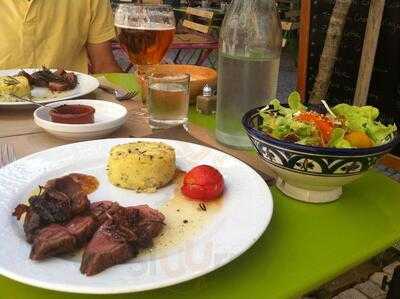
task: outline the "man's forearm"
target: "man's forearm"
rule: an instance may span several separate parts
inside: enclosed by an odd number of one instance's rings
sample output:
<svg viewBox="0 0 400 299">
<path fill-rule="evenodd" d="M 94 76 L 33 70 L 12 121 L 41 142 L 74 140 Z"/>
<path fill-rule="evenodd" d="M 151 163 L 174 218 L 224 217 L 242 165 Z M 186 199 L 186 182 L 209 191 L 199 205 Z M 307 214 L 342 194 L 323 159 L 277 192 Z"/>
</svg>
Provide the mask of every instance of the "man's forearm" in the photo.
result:
<svg viewBox="0 0 400 299">
<path fill-rule="evenodd" d="M 92 65 L 91 69 L 93 73 L 119 73 L 124 72 L 116 62 L 115 60 L 111 61 L 101 61 L 101 60 L 96 63 Z"/>
<path fill-rule="evenodd" d="M 117 63 L 112 52 L 111 43 L 110 41 L 99 44 L 88 44 L 87 47 L 88 55 L 90 60 L 91 66 L 91 71 L 94 73 L 104 73 L 119 72 L 123 72 L 119 65 Z"/>
</svg>

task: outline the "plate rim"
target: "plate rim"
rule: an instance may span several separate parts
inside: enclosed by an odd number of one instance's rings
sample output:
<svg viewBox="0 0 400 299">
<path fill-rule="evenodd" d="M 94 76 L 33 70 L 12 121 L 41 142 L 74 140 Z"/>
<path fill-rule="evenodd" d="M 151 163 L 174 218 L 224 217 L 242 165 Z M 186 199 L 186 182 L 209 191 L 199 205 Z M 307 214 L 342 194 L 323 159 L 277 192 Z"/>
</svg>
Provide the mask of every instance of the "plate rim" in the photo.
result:
<svg viewBox="0 0 400 299">
<path fill-rule="evenodd" d="M 149 141 L 158 142 L 169 141 L 192 145 L 214 151 L 232 158 L 248 169 L 256 177 L 263 183 L 266 191 L 265 198 L 266 212 L 265 219 L 263 219 L 262 228 L 254 235 L 252 240 L 244 247 L 219 264 L 210 266 L 201 271 L 193 271 L 179 278 L 168 279 L 162 282 L 158 282 L 156 286 L 152 283 L 148 283 L 137 288 L 134 284 L 124 287 L 118 286 L 117 288 L 106 286 L 105 288 L 101 287 L 96 287 L 81 285 L 76 285 L 72 288 L 70 284 L 54 283 L 50 283 L 21 275 L 4 268 L 0 265 L 0 274 L 11 279 L 21 283 L 40 288 L 68 293 L 87 294 L 123 294 L 154 290 L 180 284 L 208 274 L 229 264 L 251 248 L 261 237 L 265 232 L 270 224 L 274 213 L 274 205 L 271 190 L 265 181 L 254 169 L 244 162 L 233 156 L 220 150 L 204 145 L 184 141 L 169 139 L 142 137 L 137 138 L 112 138 L 93 140 L 67 144 L 55 147 L 31 154 L 11 163 L 0 169 L 0 174 L 5 168 L 10 168 L 20 161 L 28 160 L 51 151 L 56 151 L 60 148 L 73 147 L 77 144 L 98 143 L 104 141 L 112 140 L 117 143 L 123 143 L 139 141 Z"/>
<path fill-rule="evenodd" d="M 76 74 L 92 81 L 94 85 L 86 91 L 76 94 L 59 98 L 60 99 L 54 98 L 50 98 L 43 100 L 37 100 L 37 102 L 41 104 L 45 104 L 52 103 L 60 101 L 72 99 L 86 95 L 92 92 L 97 89 L 100 85 L 99 80 L 95 77 L 91 75 L 76 71 L 64 70 L 67 72 L 72 72 Z M 32 103 L 27 101 L 23 102 L 0 102 L 0 108 L 6 108 L 10 107 L 15 108 L 21 107 L 20 108 L 34 107 L 35 105 Z M 1 69 L 0 72 L 17 72 L 21 70 L 25 70 L 29 73 L 32 71 L 37 71 L 41 68 L 18 68 L 16 69 Z M 57 69 L 51 68 L 50 71 L 54 71 Z"/>
</svg>

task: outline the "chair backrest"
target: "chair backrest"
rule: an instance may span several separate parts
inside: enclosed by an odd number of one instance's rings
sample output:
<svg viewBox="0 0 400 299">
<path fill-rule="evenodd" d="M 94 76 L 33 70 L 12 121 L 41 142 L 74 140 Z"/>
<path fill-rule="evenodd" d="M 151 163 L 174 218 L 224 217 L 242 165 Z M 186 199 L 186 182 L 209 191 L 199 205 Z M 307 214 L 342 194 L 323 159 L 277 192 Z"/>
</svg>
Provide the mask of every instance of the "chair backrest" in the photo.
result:
<svg viewBox="0 0 400 299">
<path fill-rule="evenodd" d="M 139 2 L 143 4 L 163 4 L 163 0 L 140 0 Z"/>
<path fill-rule="evenodd" d="M 182 22 L 183 27 L 206 34 L 210 32 L 211 24 L 212 26 L 212 21 L 214 16 L 214 12 L 190 7 L 187 7 L 184 21 Z M 199 19 L 204 21 L 204 25 L 198 21 Z"/>
</svg>

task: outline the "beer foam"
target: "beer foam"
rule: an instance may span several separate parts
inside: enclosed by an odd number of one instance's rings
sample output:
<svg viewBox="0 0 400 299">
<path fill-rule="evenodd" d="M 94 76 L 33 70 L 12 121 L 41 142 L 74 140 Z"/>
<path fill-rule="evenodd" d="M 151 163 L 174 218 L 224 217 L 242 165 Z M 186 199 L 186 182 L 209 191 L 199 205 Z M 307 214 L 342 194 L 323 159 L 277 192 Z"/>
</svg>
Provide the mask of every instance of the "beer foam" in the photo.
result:
<svg viewBox="0 0 400 299">
<path fill-rule="evenodd" d="M 137 30 L 148 30 L 161 31 L 174 30 L 175 28 L 176 27 L 168 24 L 152 23 L 145 23 L 138 25 L 133 25 L 119 24 L 115 23 L 115 26 L 119 28 Z"/>
</svg>

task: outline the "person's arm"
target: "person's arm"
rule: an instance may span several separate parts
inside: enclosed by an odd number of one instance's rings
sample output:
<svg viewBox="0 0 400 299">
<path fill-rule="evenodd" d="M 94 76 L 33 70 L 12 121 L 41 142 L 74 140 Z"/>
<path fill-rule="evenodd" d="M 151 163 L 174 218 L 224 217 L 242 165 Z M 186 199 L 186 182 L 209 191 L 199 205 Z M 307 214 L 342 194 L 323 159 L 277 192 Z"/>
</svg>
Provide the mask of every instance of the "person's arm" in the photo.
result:
<svg viewBox="0 0 400 299">
<path fill-rule="evenodd" d="M 94 73 L 106 73 L 119 72 L 123 72 L 115 60 L 112 50 L 111 45 L 111 41 L 107 41 L 105 42 L 96 44 L 92 44 L 88 43 L 87 46 L 87 50 L 89 58 L 91 65 L 91 71 Z"/>
<path fill-rule="evenodd" d="M 90 0 L 90 13 L 91 15 L 90 26 L 88 34 L 86 47 L 91 66 L 90 69 L 93 73 L 118 72 L 122 72 L 121 68 L 118 65 L 113 55 L 111 45 L 111 41 L 115 36 L 115 31 L 110 1 L 106 0 Z"/>
</svg>

